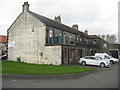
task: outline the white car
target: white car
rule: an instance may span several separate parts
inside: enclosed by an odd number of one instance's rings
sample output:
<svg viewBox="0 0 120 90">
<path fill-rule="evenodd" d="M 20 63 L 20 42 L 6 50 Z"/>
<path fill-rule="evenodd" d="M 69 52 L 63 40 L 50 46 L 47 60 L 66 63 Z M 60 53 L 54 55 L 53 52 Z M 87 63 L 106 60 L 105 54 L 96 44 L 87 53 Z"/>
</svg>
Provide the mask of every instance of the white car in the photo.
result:
<svg viewBox="0 0 120 90">
<path fill-rule="evenodd" d="M 93 56 L 85 56 L 87 57 L 80 58 L 79 63 L 83 65 L 94 65 L 99 66 L 103 68 L 104 67 L 110 67 L 110 63 L 109 60 L 105 60 L 99 57 Z"/>
<path fill-rule="evenodd" d="M 113 60 L 113 63 L 119 62 L 119 60 L 118 59 L 111 56 L 110 55 L 110 60 Z"/>
<path fill-rule="evenodd" d="M 7 55 L 0 55 L 0 60 L 6 60 L 7 59 Z"/>
<path fill-rule="evenodd" d="M 109 59 L 110 63 L 113 64 L 116 62 L 118 62 L 118 59 L 114 58 L 110 56 L 106 53 L 95 53 L 95 56 L 102 57 L 100 58 L 107 60 L 105 59 Z"/>
</svg>

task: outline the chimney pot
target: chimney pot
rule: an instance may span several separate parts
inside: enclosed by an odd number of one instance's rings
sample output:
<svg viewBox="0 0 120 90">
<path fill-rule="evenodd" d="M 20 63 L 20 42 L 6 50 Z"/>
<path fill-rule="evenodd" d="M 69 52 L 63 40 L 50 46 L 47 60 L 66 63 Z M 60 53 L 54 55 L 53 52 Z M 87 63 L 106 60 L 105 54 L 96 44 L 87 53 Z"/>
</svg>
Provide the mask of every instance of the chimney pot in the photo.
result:
<svg viewBox="0 0 120 90">
<path fill-rule="evenodd" d="M 29 10 L 29 6 L 28 2 L 24 2 L 23 7 L 23 12 L 28 12 Z"/>
<path fill-rule="evenodd" d="M 55 16 L 54 21 L 56 21 L 60 23 L 61 23 L 61 19 L 60 14 L 59 16 Z"/>
<path fill-rule="evenodd" d="M 88 35 L 88 31 L 86 30 L 83 32 Z"/>
<path fill-rule="evenodd" d="M 78 30 L 78 25 L 77 24 L 73 24 L 72 28 L 76 30 Z"/>
<path fill-rule="evenodd" d="M 24 5 L 27 5 L 28 3 L 29 2 L 24 2 Z"/>
</svg>

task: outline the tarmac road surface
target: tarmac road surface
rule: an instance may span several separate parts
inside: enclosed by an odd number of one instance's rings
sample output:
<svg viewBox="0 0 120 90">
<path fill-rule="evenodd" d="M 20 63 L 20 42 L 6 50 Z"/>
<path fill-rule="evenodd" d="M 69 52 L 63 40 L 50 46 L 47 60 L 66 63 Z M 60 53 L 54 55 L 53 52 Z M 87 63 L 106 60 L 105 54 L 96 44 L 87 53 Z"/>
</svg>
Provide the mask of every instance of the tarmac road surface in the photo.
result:
<svg viewBox="0 0 120 90">
<path fill-rule="evenodd" d="M 95 68 L 100 69 L 99 71 L 92 73 L 89 74 L 82 77 L 70 78 L 65 78 L 61 79 L 61 78 L 43 79 L 31 79 L 25 80 L 21 78 L 21 81 L 20 79 L 16 79 L 10 78 L 12 79 L 8 78 L 10 79 L 5 78 L 1 81 L 3 81 L 2 83 L 2 87 L 5 88 L 118 88 L 118 65 L 117 63 L 110 66 L 112 67 L 109 68 L 102 68 L 102 69 L 99 67 L 88 66 L 86 67 L 91 67 Z"/>
</svg>

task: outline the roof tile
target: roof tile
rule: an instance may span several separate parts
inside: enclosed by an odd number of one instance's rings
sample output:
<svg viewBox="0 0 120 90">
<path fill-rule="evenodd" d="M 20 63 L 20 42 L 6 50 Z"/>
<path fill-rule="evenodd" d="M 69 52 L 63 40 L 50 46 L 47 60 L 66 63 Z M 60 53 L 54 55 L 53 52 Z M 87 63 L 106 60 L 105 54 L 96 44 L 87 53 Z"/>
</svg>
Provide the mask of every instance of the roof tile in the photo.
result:
<svg viewBox="0 0 120 90">
<path fill-rule="evenodd" d="M 1 35 L 0 36 L 0 43 L 7 43 L 7 36 Z"/>
</svg>

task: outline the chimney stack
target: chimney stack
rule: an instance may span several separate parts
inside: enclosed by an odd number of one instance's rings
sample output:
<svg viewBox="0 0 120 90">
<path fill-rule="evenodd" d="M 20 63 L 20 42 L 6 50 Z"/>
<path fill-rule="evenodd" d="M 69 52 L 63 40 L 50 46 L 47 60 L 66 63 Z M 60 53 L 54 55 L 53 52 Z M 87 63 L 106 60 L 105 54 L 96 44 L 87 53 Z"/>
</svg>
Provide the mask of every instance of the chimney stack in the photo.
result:
<svg viewBox="0 0 120 90">
<path fill-rule="evenodd" d="M 88 35 L 88 31 L 86 30 L 83 32 Z"/>
<path fill-rule="evenodd" d="M 23 12 L 28 12 L 29 10 L 29 6 L 28 2 L 24 2 L 23 7 Z"/>
<path fill-rule="evenodd" d="M 56 21 L 60 23 L 61 23 L 61 19 L 60 14 L 59 16 L 55 16 L 54 21 Z"/>
<path fill-rule="evenodd" d="M 78 30 L 78 25 L 76 24 L 75 23 L 72 27 L 73 29 Z"/>
</svg>

